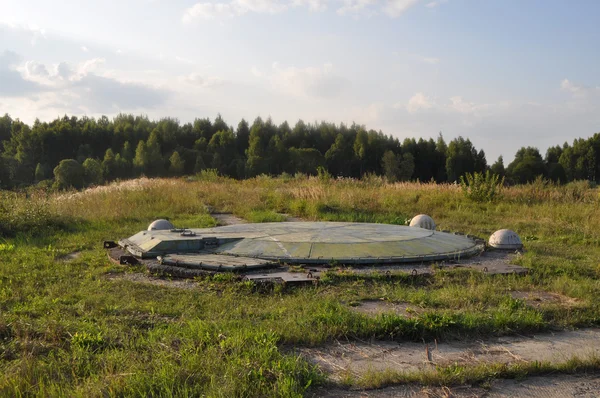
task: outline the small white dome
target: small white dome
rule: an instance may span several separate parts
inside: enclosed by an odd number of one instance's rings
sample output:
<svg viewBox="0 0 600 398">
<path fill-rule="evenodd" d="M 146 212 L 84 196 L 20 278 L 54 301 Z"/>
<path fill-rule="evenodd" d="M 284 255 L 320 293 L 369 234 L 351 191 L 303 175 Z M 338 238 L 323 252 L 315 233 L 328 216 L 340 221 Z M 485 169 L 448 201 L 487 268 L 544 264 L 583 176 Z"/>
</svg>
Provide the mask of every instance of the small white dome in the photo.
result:
<svg viewBox="0 0 600 398">
<path fill-rule="evenodd" d="M 506 229 L 502 229 L 493 233 L 490 237 L 489 241 L 489 245 L 494 248 L 501 249 L 508 249 L 515 250 L 522 249 L 523 245 L 521 240 L 518 234 L 511 230 Z"/>
<path fill-rule="evenodd" d="M 170 230 L 174 228 L 174 226 L 170 221 L 163 219 L 159 219 L 154 221 L 148 226 L 148 231 L 159 230 Z"/>
<path fill-rule="evenodd" d="M 412 227 L 416 227 L 431 230 L 435 230 L 436 226 L 436 225 L 433 219 L 429 216 L 424 214 L 421 214 L 416 216 L 411 220 L 410 225 Z"/>
</svg>

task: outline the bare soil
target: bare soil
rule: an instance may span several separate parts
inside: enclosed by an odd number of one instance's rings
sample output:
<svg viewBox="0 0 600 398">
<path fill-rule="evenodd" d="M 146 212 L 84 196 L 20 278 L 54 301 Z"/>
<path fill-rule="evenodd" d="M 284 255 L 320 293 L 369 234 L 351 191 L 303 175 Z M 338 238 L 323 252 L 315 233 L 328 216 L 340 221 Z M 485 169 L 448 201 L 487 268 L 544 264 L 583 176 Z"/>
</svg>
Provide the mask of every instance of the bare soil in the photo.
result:
<svg viewBox="0 0 600 398">
<path fill-rule="evenodd" d="M 79 251 L 74 251 L 63 256 L 57 257 L 56 260 L 59 261 L 72 261 L 77 259 L 80 258 L 80 257 L 82 253 Z"/>
<path fill-rule="evenodd" d="M 532 307 L 537 308 L 545 304 L 553 304 L 568 307 L 576 306 L 579 302 L 579 300 L 556 293 L 541 291 L 515 291 L 511 292 L 512 298 L 524 300 L 527 305 Z"/>
<path fill-rule="evenodd" d="M 395 303 L 385 300 L 364 300 L 357 303 L 351 303 L 350 308 L 354 311 L 369 315 L 376 315 L 384 313 L 393 313 L 397 315 L 401 315 L 406 317 L 411 318 L 421 313 L 423 309 L 412 304 L 403 302 L 399 303 Z"/>
<path fill-rule="evenodd" d="M 126 280 L 131 282 L 147 284 L 164 287 L 187 289 L 193 289 L 197 287 L 197 283 L 192 279 L 172 279 L 157 277 L 143 273 L 137 273 L 123 272 L 121 273 L 110 273 L 105 277 L 109 280 Z"/>
<path fill-rule="evenodd" d="M 217 221 L 218 225 L 222 226 L 229 225 L 234 225 L 243 224 L 247 223 L 247 221 L 241 218 L 230 213 L 214 213 L 210 215 Z"/>
<path fill-rule="evenodd" d="M 305 222 L 306 220 L 302 218 L 289 215 L 290 214 L 282 213 L 278 213 L 286 217 L 285 223 L 286 222 Z"/>
</svg>

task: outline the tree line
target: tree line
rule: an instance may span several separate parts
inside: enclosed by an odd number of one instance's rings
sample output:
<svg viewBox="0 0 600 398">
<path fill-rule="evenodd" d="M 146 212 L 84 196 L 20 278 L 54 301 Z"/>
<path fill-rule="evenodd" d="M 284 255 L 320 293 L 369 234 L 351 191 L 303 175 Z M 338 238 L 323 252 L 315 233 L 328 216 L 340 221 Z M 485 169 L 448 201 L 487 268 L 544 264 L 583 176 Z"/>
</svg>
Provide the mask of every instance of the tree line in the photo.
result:
<svg viewBox="0 0 600 398">
<path fill-rule="evenodd" d="M 406 181 L 411 180 L 445 182 L 454 182 L 467 173 L 490 171 L 506 178 L 507 183 L 526 183 L 540 176 L 562 183 L 584 179 L 597 182 L 600 178 L 600 135 L 549 148 L 544 158 L 536 147 L 523 147 L 517 152 L 513 161 L 505 168 L 502 157 L 489 166 L 483 150 L 477 150 L 468 138 L 459 137 L 446 143 L 441 133 L 436 139 L 398 139 L 356 124 L 306 123 L 299 121 L 292 127 L 286 122 L 276 126 L 270 119 L 256 118 L 251 125 L 242 119 L 236 127 L 230 126 L 219 115 L 212 122 L 209 118 L 197 119 L 192 123 L 181 124 L 177 119 L 169 118 L 153 121 L 144 116 L 120 114 L 111 120 L 105 116 L 98 118 L 67 116 L 48 122 L 35 121 L 31 126 L 6 114 L 0 120 L 0 188 L 11 189 L 36 184 L 79 188 L 118 179 L 132 178 L 142 175 L 150 177 L 189 175 L 213 168 L 223 175 L 239 179 L 248 178 L 263 174 L 273 175 L 301 173 L 313 175 L 323 171 L 337 177 L 360 178 L 366 174 L 384 175 L 389 181 Z"/>
</svg>

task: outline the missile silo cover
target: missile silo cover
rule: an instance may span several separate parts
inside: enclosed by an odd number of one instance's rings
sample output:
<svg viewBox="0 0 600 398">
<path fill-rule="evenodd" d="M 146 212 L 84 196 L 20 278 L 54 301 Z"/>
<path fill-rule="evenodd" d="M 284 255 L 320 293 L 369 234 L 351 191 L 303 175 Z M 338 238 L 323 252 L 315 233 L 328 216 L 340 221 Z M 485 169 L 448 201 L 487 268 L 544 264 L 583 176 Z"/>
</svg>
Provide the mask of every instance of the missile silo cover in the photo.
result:
<svg viewBox="0 0 600 398">
<path fill-rule="evenodd" d="M 119 243 L 123 246 L 129 245 L 136 248 L 136 256 L 152 256 L 196 251 L 203 246 L 203 239 L 213 239 L 219 242 L 216 246 L 209 248 L 211 253 L 237 256 L 252 257 L 289 263 L 328 264 L 333 262 L 371 264 L 428 261 L 439 261 L 462 258 L 478 254 L 484 249 L 482 243 L 463 235 L 449 233 L 397 225 L 364 223 L 320 222 L 284 222 L 280 223 L 243 224 L 201 229 L 190 229 L 188 234 L 177 230 L 143 231 Z"/>
</svg>

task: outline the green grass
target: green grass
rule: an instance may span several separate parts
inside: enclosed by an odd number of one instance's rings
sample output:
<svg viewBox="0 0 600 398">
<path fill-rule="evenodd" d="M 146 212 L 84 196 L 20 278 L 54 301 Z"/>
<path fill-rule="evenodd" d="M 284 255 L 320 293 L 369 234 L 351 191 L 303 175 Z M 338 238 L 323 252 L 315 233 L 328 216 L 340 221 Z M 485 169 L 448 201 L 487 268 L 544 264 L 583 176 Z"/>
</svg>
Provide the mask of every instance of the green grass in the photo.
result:
<svg viewBox="0 0 600 398">
<path fill-rule="evenodd" d="M 195 180 L 140 180 L 84 193 L 55 194 L 35 193 L 28 199 L 7 192 L 1 196 L 0 215 L 3 237 L 0 243 L 0 396 L 302 396 L 312 386 L 326 382 L 323 374 L 285 348 L 291 346 L 315 346 L 335 339 L 376 338 L 406 340 L 472 338 L 600 325 L 600 197 L 597 190 L 579 185 L 562 187 L 533 185 L 504 189 L 499 200 L 486 204 L 466 200 L 458 187 L 423 184 L 385 184 L 381 181 L 321 180 L 301 177 L 280 179 L 262 177 L 240 182 L 212 176 Z M 130 281 L 143 267 L 122 268 L 107 261 L 101 242 L 126 237 L 146 227 L 154 218 L 167 218 L 182 227 L 207 227 L 217 225 L 205 206 L 234 213 L 253 222 L 283 221 L 282 213 L 313 220 L 363 221 L 402 224 L 417 213 L 430 214 L 441 228 L 486 237 L 498 228 L 512 228 L 526 239 L 526 253 L 515 261 L 531 270 L 528 276 L 494 276 L 465 271 L 441 272 L 429 277 L 371 274 L 328 273 L 318 286 L 257 291 L 249 284 L 218 277 L 201 279 L 185 284 L 185 288 Z M 487 369 L 438 369 L 436 375 L 371 375 L 372 382 L 352 381 L 361 386 L 413 381 L 424 383 L 458 383 L 537 372 L 536 368 L 499 368 L 492 364 Z M 349 304 L 365 299 L 379 299 L 409 303 L 421 311 L 410 319 L 395 315 L 367 316 L 355 313 Z M 576 298 L 576 304 L 568 308 L 551 303 L 532 309 L 509 295 L 512 291 L 543 290 Z M 76 250 L 82 254 L 69 262 L 63 256 Z"/>
</svg>

